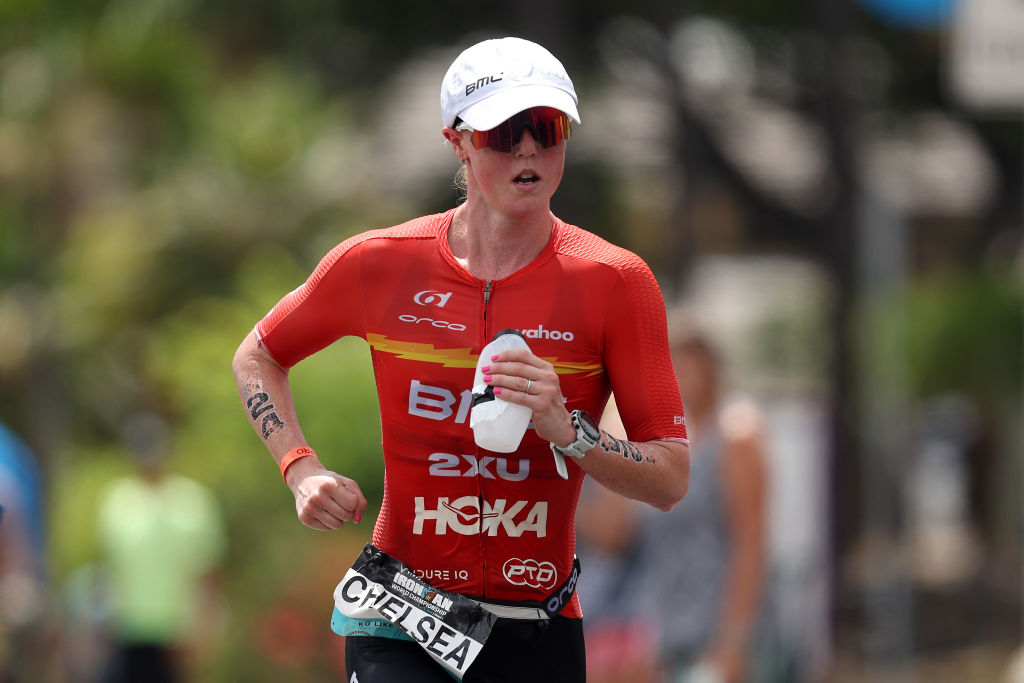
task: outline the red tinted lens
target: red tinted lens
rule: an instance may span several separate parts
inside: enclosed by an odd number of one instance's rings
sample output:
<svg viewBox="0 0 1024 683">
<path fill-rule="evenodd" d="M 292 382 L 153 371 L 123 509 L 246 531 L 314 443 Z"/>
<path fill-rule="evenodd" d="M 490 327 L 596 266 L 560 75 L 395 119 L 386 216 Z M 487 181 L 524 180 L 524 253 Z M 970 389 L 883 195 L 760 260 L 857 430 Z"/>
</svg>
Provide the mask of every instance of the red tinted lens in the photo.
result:
<svg viewBox="0 0 1024 683">
<path fill-rule="evenodd" d="M 530 130 L 534 137 L 544 148 L 550 148 L 570 138 L 571 126 L 568 116 L 559 110 L 547 107 L 537 107 L 518 113 L 489 131 L 474 131 L 471 137 L 474 148 L 480 149 L 486 146 L 496 151 L 507 153 L 518 143 L 524 131 Z"/>
</svg>

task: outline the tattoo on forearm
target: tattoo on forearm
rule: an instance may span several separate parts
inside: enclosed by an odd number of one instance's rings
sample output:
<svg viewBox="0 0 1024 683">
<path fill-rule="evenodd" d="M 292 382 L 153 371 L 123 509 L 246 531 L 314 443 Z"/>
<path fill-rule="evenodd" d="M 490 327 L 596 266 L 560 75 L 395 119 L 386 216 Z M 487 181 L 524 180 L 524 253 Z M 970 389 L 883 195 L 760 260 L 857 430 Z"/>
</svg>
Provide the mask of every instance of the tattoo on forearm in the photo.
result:
<svg viewBox="0 0 1024 683">
<path fill-rule="evenodd" d="M 254 423 L 258 423 L 260 432 L 264 440 L 284 429 L 285 424 L 277 414 L 275 405 L 270 401 L 269 394 L 263 390 L 262 384 L 257 377 L 249 377 L 243 387 L 246 400 L 246 406 Z"/>
<path fill-rule="evenodd" d="M 655 458 L 651 456 L 645 456 L 643 451 L 637 443 L 616 438 L 606 432 L 602 432 L 602 437 L 600 443 L 601 448 L 606 452 L 618 454 L 624 458 L 639 463 L 652 463 L 656 462 Z"/>
</svg>

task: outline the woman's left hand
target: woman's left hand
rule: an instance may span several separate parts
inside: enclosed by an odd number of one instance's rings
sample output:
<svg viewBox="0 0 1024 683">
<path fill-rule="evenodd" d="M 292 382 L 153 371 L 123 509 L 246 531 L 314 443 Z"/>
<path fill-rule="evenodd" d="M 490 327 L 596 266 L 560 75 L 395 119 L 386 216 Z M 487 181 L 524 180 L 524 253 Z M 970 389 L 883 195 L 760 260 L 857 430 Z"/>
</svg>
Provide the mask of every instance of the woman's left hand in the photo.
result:
<svg viewBox="0 0 1024 683">
<path fill-rule="evenodd" d="M 560 387 L 559 379 L 553 365 L 525 349 L 512 349 L 500 352 L 490 365 L 483 368 L 485 382 L 495 388 L 495 394 L 508 402 L 528 406 L 532 411 L 532 419 L 535 431 L 542 438 L 564 446 L 576 440 L 576 435 Z"/>
</svg>

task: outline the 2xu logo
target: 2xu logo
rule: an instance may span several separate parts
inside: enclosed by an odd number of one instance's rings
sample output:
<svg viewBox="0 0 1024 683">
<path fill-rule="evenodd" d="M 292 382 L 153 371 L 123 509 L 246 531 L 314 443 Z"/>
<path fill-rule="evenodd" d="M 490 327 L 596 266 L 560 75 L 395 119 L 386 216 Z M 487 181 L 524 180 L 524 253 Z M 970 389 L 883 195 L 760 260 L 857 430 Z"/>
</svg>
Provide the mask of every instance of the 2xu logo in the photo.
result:
<svg viewBox="0 0 1024 683">
<path fill-rule="evenodd" d="M 484 456 L 479 458 L 468 454 L 463 454 L 462 458 L 469 466 L 462 470 L 462 462 L 455 454 L 441 453 L 432 453 L 427 459 L 433 463 L 429 468 L 430 476 L 449 477 L 471 477 L 480 476 L 487 479 L 495 479 L 495 473 L 499 478 L 509 481 L 522 481 L 528 477 L 530 461 L 526 459 L 519 459 L 516 472 L 509 469 L 509 460 L 502 457 Z M 492 463 L 496 465 L 493 473 L 489 468 Z"/>
<path fill-rule="evenodd" d="M 550 590 L 555 586 L 557 574 L 555 567 L 550 561 L 538 562 L 532 559 L 522 560 L 518 558 L 511 558 L 503 565 L 503 574 L 507 581 L 513 585 Z"/>
</svg>

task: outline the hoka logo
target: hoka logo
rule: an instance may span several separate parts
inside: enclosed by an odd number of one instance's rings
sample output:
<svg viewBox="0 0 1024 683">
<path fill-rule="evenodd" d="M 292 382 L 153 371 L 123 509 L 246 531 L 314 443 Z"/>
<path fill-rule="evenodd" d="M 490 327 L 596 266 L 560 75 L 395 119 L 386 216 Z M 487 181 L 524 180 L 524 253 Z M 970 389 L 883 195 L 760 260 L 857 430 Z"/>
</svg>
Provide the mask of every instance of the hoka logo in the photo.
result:
<svg viewBox="0 0 1024 683">
<path fill-rule="evenodd" d="M 509 501 L 505 498 L 492 501 L 482 500 L 476 496 L 464 496 L 449 502 L 449 497 L 438 497 L 435 509 L 428 508 L 426 498 L 417 496 L 414 498 L 415 516 L 413 531 L 414 535 L 424 535 L 426 523 L 433 522 L 435 535 L 446 535 L 449 529 L 461 535 L 481 535 L 496 536 L 500 530 L 510 537 L 517 538 L 528 532 L 542 538 L 546 537 L 546 528 L 548 505 L 547 501 L 521 501 Z"/>
</svg>

